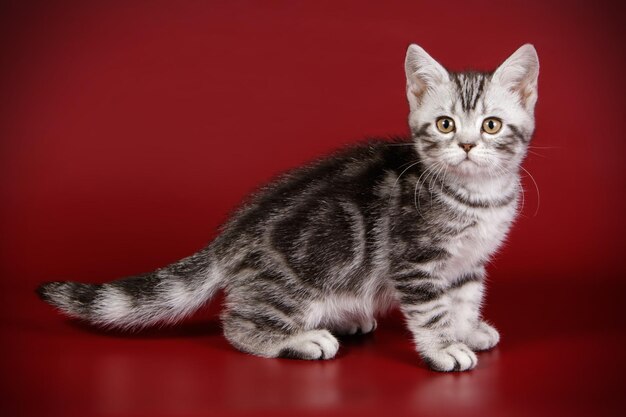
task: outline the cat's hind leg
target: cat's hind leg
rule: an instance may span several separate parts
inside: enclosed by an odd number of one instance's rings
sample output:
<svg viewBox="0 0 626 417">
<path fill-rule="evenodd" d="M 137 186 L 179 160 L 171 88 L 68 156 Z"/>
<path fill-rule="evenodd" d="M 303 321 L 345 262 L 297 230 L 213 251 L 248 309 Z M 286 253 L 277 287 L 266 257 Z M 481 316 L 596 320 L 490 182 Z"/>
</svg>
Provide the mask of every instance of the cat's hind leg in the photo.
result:
<svg viewBox="0 0 626 417">
<path fill-rule="evenodd" d="M 373 332 L 377 327 L 377 321 L 372 317 L 362 317 L 337 323 L 331 326 L 331 331 L 335 334 L 340 335 L 344 335 L 367 334 Z"/>
<path fill-rule="evenodd" d="M 322 359 L 332 359 L 337 353 L 339 346 L 337 339 L 327 330 L 323 329 L 305 331 L 295 334 L 284 340 L 278 353 L 278 357 L 296 359 L 305 359 L 309 360 Z"/>
<path fill-rule="evenodd" d="M 282 357 L 283 358 L 313 360 L 330 359 L 336 355 L 339 347 L 338 341 L 328 330 L 322 329 L 305 330 L 296 326 L 292 323 L 282 322 L 280 318 L 266 316 L 260 311 L 249 314 L 234 310 L 228 310 L 222 316 L 224 333 L 229 342 L 239 350 L 255 355 L 270 358 Z"/>
</svg>

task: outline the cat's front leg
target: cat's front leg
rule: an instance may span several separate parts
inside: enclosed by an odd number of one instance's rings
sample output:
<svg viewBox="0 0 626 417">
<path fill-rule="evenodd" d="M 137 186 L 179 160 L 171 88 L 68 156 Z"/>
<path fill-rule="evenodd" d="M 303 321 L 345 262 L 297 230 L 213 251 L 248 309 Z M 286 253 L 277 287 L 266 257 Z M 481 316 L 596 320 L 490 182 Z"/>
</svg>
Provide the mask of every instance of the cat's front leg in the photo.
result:
<svg viewBox="0 0 626 417">
<path fill-rule="evenodd" d="M 484 295 L 484 291 L 485 269 L 481 267 L 460 277 L 451 284 L 448 290 L 448 294 L 451 299 L 451 305 L 453 312 L 453 318 L 452 318 L 456 339 L 462 341 L 474 351 L 479 351 L 491 349 L 499 342 L 500 337 L 498 331 L 492 326 L 481 319 L 480 309 Z"/>
<path fill-rule="evenodd" d="M 447 292 L 447 283 L 441 278 L 419 271 L 408 274 L 400 274 L 394 278 L 394 285 L 399 296 L 401 309 L 406 318 L 408 326 L 413 335 L 414 341 L 421 356 L 431 369 L 439 371 L 462 371 L 474 368 L 477 363 L 477 357 L 471 349 L 455 337 L 454 319 L 454 311 L 451 305 L 451 299 Z"/>
</svg>

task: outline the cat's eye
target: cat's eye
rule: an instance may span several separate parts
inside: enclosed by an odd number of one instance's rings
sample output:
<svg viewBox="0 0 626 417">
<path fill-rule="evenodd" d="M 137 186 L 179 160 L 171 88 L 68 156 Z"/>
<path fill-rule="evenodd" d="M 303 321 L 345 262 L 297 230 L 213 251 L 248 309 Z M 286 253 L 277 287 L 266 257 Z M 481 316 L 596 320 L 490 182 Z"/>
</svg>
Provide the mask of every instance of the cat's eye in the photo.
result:
<svg viewBox="0 0 626 417">
<path fill-rule="evenodd" d="M 500 131 L 501 127 L 502 127 L 502 123 L 499 119 L 495 118 L 488 118 L 483 121 L 482 128 L 483 131 L 489 134 L 495 134 Z"/>
<path fill-rule="evenodd" d="M 436 124 L 438 130 L 443 133 L 449 133 L 455 130 L 455 127 L 454 122 L 451 118 L 447 117 L 441 117 L 437 119 Z"/>
</svg>

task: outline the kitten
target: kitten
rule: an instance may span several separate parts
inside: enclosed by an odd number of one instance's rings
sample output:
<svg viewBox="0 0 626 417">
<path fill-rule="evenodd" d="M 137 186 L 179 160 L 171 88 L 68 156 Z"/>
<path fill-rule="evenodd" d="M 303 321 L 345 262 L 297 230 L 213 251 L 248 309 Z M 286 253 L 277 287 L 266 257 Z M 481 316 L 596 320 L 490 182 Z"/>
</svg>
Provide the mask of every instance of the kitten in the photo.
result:
<svg viewBox="0 0 626 417">
<path fill-rule="evenodd" d="M 476 352 L 492 348 L 500 341 L 498 331 L 480 317 L 485 277 L 485 263 L 500 246 L 516 215 L 520 190 L 519 170 L 534 129 L 534 108 L 537 98 L 538 58 L 533 45 L 523 45 L 493 73 L 449 72 L 417 45 L 409 46 L 405 63 L 411 139 L 399 141 L 373 141 L 350 148 L 288 173 L 259 191 L 223 226 L 218 237 L 200 252 L 154 272 L 101 284 L 53 282 L 39 286 L 40 297 L 69 315 L 101 325 L 131 328 L 178 320 L 199 308 L 221 288 L 226 295 L 222 318 L 225 337 L 239 350 L 267 358 L 329 359 L 335 356 L 340 345 L 333 334 L 369 333 L 376 328 L 375 316 L 399 304 L 421 357 L 435 371 L 464 371 L 477 366 Z"/>
</svg>

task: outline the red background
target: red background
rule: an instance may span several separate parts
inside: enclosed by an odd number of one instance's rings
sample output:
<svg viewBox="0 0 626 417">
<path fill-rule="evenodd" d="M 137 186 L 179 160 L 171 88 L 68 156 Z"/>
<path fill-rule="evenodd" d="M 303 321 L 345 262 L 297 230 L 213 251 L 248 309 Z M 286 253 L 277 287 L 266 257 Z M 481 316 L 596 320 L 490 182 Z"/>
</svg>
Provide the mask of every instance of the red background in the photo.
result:
<svg viewBox="0 0 626 417">
<path fill-rule="evenodd" d="M 8 2 L 0 6 L 0 287 L 1 329 L 0 409 L 3 415 L 186 415 L 326 412 L 381 415 L 388 413 L 507 415 L 618 415 L 624 382 L 623 260 L 625 197 L 624 84 L 623 9 L 612 2 L 505 1 L 450 1 L 442 2 L 259 2 L 245 1 Z M 40 281 L 65 280 L 100 282 L 153 269 L 190 254 L 205 245 L 242 197 L 277 173 L 364 137 L 407 133 L 403 61 L 408 43 L 417 42 L 450 69 L 493 69 L 525 41 L 536 45 L 541 64 L 536 136 L 525 166 L 534 177 L 542 197 L 525 177 L 526 205 L 505 246 L 491 266 L 486 315 L 500 328 L 503 339 L 497 350 L 481 354 L 477 370 L 460 376 L 431 373 L 419 361 L 398 315 L 385 319 L 374 337 L 343 339 L 344 347 L 336 360 L 320 363 L 259 359 L 236 352 L 222 338 L 214 307 L 178 328 L 149 331 L 130 336 L 96 331 L 58 316 L 34 297 L 33 289 Z"/>
</svg>

